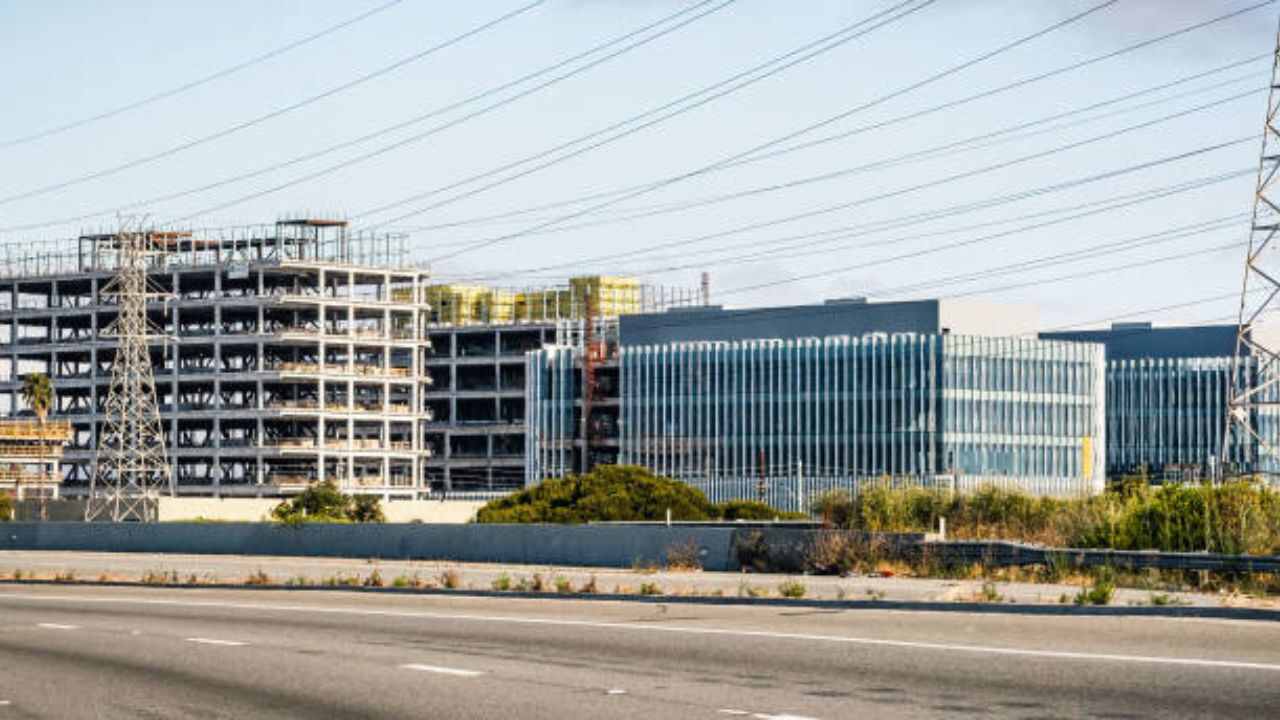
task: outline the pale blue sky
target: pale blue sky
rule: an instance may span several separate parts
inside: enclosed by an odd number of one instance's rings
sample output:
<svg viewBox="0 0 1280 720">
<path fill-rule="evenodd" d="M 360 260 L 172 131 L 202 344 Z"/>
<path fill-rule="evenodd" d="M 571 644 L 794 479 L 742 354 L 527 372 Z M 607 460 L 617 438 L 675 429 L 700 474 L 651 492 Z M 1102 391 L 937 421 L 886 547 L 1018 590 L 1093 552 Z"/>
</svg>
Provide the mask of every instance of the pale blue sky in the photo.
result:
<svg viewBox="0 0 1280 720">
<path fill-rule="evenodd" d="M 1259 133 L 1266 95 L 1226 99 L 1265 86 L 1269 58 L 1110 108 L 1130 107 L 1190 91 L 1198 92 L 1119 115 L 984 148 L 682 212 L 516 239 L 435 264 L 441 276 L 503 275 L 502 283 L 540 282 L 569 272 L 524 270 L 669 242 L 675 247 L 602 267 L 611 272 L 641 271 L 654 282 L 695 286 L 700 268 L 710 270 L 717 299 L 731 305 L 806 302 L 863 292 L 885 299 L 974 292 L 1079 273 L 1083 278 L 985 294 L 989 300 L 1038 304 L 1046 328 L 1231 292 L 1237 288 L 1243 248 L 1209 249 L 1246 240 L 1247 222 L 1083 261 L 939 288 L 908 286 L 1249 211 L 1253 179 L 1247 175 L 1152 202 L 970 245 L 752 291 L 741 288 L 890 258 L 1035 222 L 960 228 L 1124 195 L 1257 166 L 1256 140 L 1087 186 L 889 231 L 871 232 L 765 262 L 722 262 L 774 238 L 873 223 L 1083 177 Z M 357 216 L 385 203 L 438 187 L 554 146 L 722 79 L 897 3 L 739 0 L 695 23 L 563 83 L 380 157 L 196 219 L 196 225 L 245 224 L 304 210 Z M 1098 0 L 940 0 L 911 16 L 723 99 L 547 170 L 393 225 L 404 230 L 449 223 L 652 181 L 697 168 L 890 92 L 1098 4 Z M 306 36 L 385 2 L 54 2 L 0 2 L 1 143 L 132 102 Z M 440 107 L 548 65 L 689 5 L 666 0 L 551 0 L 517 18 L 388 75 L 230 136 L 134 169 L 43 195 L 0 204 L 0 228 L 42 224 L 213 182 L 318 150 Z M 521 0 L 450 3 L 407 0 L 329 37 L 187 93 L 65 133 L 0 150 L 0 199 L 115 166 L 262 115 L 341 84 L 521 6 Z M 1197 32 L 995 97 L 809 150 L 683 182 L 618 205 L 637 209 L 688 201 L 882 160 L 1096 103 L 1272 50 L 1278 7 L 1271 5 Z M 820 136 L 901 115 L 1112 50 L 1254 3 L 1240 0 L 1121 0 L 1116 5 L 940 83 L 912 92 L 824 129 Z M 1019 157 L 1219 100 L 1224 104 L 1053 156 L 812 218 L 690 245 L 679 241 L 841 202 L 853 202 Z M 160 223 L 227 202 L 397 140 L 466 112 L 461 110 L 339 153 L 207 192 L 144 208 Z M 555 217 L 546 211 L 510 221 L 412 232 L 419 257 L 430 258 Z M 110 218 L 0 233 L 6 244 L 62 237 L 114 221 Z M 1215 319 L 1231 313 L 1232 300 L 1150 315 L 1162 323 Z M 1146 268 L 1096 274 L 1089 271 L 1173 255 L 1188 256 Z"/>
</svg>

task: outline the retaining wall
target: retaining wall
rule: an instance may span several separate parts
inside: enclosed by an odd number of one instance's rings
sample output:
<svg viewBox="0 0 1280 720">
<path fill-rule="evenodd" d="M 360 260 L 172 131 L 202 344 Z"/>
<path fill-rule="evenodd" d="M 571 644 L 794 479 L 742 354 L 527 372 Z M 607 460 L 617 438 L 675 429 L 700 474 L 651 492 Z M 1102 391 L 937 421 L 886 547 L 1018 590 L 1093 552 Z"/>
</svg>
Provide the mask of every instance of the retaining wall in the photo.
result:
<svg viewBox="0 0 1280 720">
<path fill-rule="evenodd" d="M 630 567 L 638 563 L 663 563 L 670 547 L 695 542 L 705 570 L 738 570 L 733 538 L 739 527 L 638 525 L 615 526 L 370 524 L 366 525 L 307 525 L 292 527 L 266 523 L 170 523 L 130 524 L 55 522 L 35 523 L 0 523 L 0 549 L 207 554 L 347 557 L 612 567 Z"/>
</svg>

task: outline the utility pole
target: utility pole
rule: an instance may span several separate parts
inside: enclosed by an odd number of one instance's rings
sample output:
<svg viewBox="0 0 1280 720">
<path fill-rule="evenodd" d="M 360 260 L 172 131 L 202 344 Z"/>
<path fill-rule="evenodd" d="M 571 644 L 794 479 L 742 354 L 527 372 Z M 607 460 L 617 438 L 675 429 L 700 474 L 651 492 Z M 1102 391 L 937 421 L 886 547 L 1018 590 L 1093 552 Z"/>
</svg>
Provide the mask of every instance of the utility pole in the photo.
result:
<svg viewBox="0 0 1280 720">
<path fill-rule="evenodd" d="M 1280 194 L 1275 186 L 1280 176 L 1280 129 L 1277 124 L 1280 102 L 1280 28 L 1278 25 L 1268 101 L 1263 130 L 1259 165 L 1254 194 L 1250 236 L 1240 299 L 1236 345 L 1228 386 L 1228 402 L 1218 472 L 1224 476 L 1231 458 L 1231 445 L 1252 439 L 1258 447 L 1256 471 L 1264 468 L 1263 457 L 1268 455 L 1274 461 L 1280 460 L 1280 451 L 1259 434 L 1254 422 L 1259 409 L 1265 406 L 1280 406 L 1280 374 L 1277 370 L 1280 346 L 1260 338 L 1253 332 L 1255 324 L 1263 315 L 1280 309 L 1280 262 L 1275 241 L 1280 230 Z"/>
<path fill-rule="evenodd" d="M 86 520 L 108 519 L 114 522 L 130 521 L 145 522 L 153 519 L 152 508 L 161 488 L 168 487 L 172 493 L 172 475 L 165 448 L 149 345 L 150 337 L 163 334 L 149 324 L 146 304 L 153 299 L 169 300 L 170 295 L 149 283 L 148 270 L 151 258 L 163 252 L 159 244 L 178 234 L 161 234 L 140 228 L 135 231 L 123 229 L 112 238 L 118 258 L 117 274 L 104 286 L 103 293 L 114 299 L 119 315 L 103 332 L 117 341 L 102 429 L 94 458 Z"/>
</svg>

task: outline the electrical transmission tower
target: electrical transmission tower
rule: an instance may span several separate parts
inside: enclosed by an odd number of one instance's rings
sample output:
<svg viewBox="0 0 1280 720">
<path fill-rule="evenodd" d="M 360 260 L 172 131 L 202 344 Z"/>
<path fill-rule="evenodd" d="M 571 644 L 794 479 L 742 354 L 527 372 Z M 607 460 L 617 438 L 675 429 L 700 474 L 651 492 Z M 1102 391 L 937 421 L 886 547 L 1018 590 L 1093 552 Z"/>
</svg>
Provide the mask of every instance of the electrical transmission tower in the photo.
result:
<svg viewBox="0 0 1280 720">
<path fill-rule="evenodd" d="M 104 295 L 113 299 L 118 309 L 118 316 L 103 332 L 118 343 L 112 367 L 110 386 L 104 409 L 104 418 L 94 459 L 86 520 L 136 521 L 145 522 L 153 519 L 155 499 L 162 488 L 171 487 L 172 476 L 165 449 L 148 340 L 163 333 L 149 324 L 147 316 L 147 301 L 171 297 L 148 281 L 148 268 L 152 259 L 163 252 L 161 245 L 168 236 L 140 228 L 136 230 L 123 229 L 111 238 L 118 261 L 117 274 L 101 289 Z"/>
</svg>

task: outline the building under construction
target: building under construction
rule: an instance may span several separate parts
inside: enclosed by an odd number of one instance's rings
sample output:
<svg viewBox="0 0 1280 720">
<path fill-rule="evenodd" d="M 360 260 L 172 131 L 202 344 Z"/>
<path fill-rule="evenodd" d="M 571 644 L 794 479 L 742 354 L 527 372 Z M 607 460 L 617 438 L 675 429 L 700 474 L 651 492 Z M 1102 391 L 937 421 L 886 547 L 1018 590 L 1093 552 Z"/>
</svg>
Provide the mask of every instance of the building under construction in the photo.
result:
<svg viewBox="0 0 1280 720">
<path fill-rule="evenodd" d="M 424 289 L 429 311 L 429 337 L 432 350 L 426 369 L 435 382 L 427 393 L 428 422 L 427 443 L 431 453 L 426 465 L 429 482 L 435 490 L 456 496 L 498 494 L 520 489 L 525 483 L 528 430 L 526 414 L 530 384 L 525 354 L 546 347 L 597 347 L 590 363 L 577 363 L 575 388 L 592 387 L 597 398 L 593 435 L 607 448 L 612 443 L 614 455 L 596 458 L 600 463 L 616 460 L 617 412 L 608 417 L 610 387 L 616 388 L 617 365 L 603 349 L 607 345 L 615 349 L 619 316 L 692 305 L 704 299 L 705 293 L 689 288 L 667 288 L 643 285 L 631 278 L 588 276 L 571 278 L 564 286 L 514 289 L 472 285 L 434 285 Z"/>
<path fill-rule="evenodd" d="M 425 406 L 427 338 L 426 272 L 409 267 L 404 237 L 355 233 L 339 220 L 295 219 L 264 226 L 200 232 L 157 232 L 151 240 L 163 250 L 149 260 L 148 281 L 161 297 L 147 303 L 148 322 L 159 330 L 148 342 L 174 491 L 189 495 L 268 496 L 291 493 L 314 481 L 333 480 L 346 490 L 397 498 L 425 496 Z M 87 492 L 103 424 L 104 405 L 118 340 L 100 333 L 118 315 L 112 295 L 103 291 L 120 263 L 120 244 L 116 234 L 105 233 L 42 246 L 8 250 L 0 276 L 0 397 L 10 415 L 30 415 L 20 400 L 21 378 L 28 373 L 47 373 L 57 393 L 52 417 L 70 423 L 70 440 L 63 461 L 63 495 L 80 496 Z"/>
</svg>

